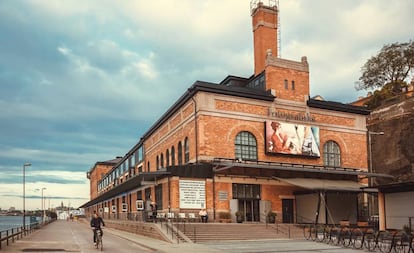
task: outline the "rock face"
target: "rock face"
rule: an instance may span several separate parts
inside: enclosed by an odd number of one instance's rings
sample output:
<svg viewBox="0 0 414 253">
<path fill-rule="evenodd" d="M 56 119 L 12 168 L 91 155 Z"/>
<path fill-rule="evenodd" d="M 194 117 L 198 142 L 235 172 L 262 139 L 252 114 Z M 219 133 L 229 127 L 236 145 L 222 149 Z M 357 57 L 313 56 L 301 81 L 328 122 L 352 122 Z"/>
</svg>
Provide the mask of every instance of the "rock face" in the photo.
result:
<svg viewBox="0 0 414 253">
<path fill-rule="evenodd" d="M 384 132 L 384 135 L 375 134 L 371 134 L 372 162 L 372 166 L 373 172 L 388 174 L 395 176 L 394 182 L 388 179 L 378 178 L 374 179 L 374 185 L 381 184 L 400 182 L 414 181 L 414 96 L 409 97 L 401 97 L 396 101 L 392 101 L 386 105 L 373 111 L 368 119 L 368 128 L 370 132 Z"/>
</svg>

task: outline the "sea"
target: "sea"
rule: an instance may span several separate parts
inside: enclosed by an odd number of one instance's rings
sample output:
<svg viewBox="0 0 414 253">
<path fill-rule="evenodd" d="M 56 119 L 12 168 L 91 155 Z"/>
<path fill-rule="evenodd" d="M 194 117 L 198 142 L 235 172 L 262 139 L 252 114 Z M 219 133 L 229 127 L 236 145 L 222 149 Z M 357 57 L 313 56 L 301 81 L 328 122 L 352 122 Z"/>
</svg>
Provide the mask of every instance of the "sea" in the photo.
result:
<svg viewBox="0 0 414 253">
<path fill-rule="evenodd" d="M 0 216 L 0 232 L 1 232 L 14 228 L 22 227 L 23 225 L 23 216 Z M 30 224 L 31 220 L 31 217 L 30 216 L 26 216 L 25 222 L 26 224 Z M 40 219 L 40 217 L 34 217 L 34 219 L 32 219 L 32 222 L 38 222 Z M 35 221 L 33 220 L 36 219 Z"/>
</svg>

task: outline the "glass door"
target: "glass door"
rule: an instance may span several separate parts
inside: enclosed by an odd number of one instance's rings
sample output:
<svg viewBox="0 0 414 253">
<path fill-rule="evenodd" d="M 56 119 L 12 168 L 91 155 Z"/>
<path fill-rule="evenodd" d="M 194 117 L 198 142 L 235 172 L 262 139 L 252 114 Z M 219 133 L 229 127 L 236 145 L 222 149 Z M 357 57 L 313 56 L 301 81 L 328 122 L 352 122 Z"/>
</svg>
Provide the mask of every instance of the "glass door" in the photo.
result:
<svg viewBox="0 0 414 253">
<path fill-rule="evenodd" d="M 238 202 L 238 210 L 243 212 L 244 216 L 244 221 L 251 222 L 256 222 L 260 221 L 259 202 L 259 200 L 239 199 Z"/>
<path fill-rule="evenodd" d="M 293 223 L 293 199 L 282 199 L 282 209 L 283 223 Z"/>
</svg>

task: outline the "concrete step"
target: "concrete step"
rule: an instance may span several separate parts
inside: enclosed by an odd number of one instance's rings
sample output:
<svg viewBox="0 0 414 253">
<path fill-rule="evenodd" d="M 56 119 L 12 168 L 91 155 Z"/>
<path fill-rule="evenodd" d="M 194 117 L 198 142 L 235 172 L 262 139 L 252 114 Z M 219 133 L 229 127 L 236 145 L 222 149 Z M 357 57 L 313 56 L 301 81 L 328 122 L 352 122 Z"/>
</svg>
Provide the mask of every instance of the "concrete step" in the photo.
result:
<svg viewBox="0 0 414 253">
<path fill-rule="evenodd" d="M 220 241 L 221 240 L 243 240 L 266 239 L 289 238 L 302 238 L 303 236 L 302 229 L 294 225 L 290 224 L 267 225 L 265 224 L 236 224 L 210 223 L 206 224 L 202 223 L 189 223 L 185 224 L 178 224 L 177 226 L 182 233 L 183 233 L 194 242 Z"/>
</svg>

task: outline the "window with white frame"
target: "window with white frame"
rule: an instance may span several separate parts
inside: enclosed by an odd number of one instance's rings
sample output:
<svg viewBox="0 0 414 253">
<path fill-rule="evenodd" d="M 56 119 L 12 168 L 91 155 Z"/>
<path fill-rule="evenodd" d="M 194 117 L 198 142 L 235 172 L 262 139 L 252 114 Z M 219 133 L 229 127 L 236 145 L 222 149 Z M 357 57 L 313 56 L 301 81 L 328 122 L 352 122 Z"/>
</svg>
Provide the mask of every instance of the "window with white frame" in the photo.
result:
<svg viewBox="0 0 414 253">
<path fill-rule="evenodd" d="M 189 144 L 188 137 L 186 137 L 184 141 L 184 162 L 187 163 L 189 162 Z"/>
</svg>

